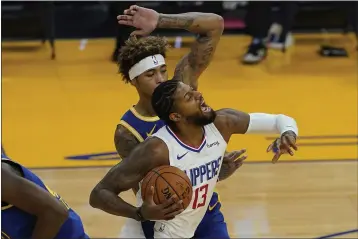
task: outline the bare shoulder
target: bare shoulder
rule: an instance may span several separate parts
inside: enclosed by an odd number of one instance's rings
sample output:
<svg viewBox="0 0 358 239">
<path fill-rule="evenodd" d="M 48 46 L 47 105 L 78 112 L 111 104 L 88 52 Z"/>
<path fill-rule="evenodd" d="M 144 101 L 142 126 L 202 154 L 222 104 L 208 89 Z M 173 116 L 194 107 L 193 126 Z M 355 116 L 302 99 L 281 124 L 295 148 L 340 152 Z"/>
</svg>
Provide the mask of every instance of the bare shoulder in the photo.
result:
<svg viewBox="0 0 358 239">
<path fill-rule="evenodd" d="M 229 108 L 222 108 L 224 109 L 217 110 L 216 113 L 215 125 L 220 127 L 228 123 L 232 123 L 233 119 L 242 117 L 241 113 L 243 112 L 239 111 Z"/>
<path fill-rule="evenodd" d="M 217 116 L 214 123 L 223 136 L 225 140 L 229 140 L 232 134 L 245 134 L 249 125 L 250 119 L 250 118 L 249 114 L 245 113 L 245 112 L 229 108 L 226 108 L 216 111 Z"/>
<path fill-rule="evenodd" d="M 238 117 L 246 117 L 247 113 L 246 113 L 242 111 L 230 108 L 222 108 L 224 109 L 220 109 L 216 111 L 217 116 L 228 117 L 233 117 L 231 116 Z"/>
<path fill-rule="evenodd" d="M 126 157 L 119 163 L 110 169 L 106 176 L 102 180 L 100 183 L 101 187 L 108 188 L 118 193 L 122 191 L 137 187 L 138 183 L 142 180 L 147 173 L 154 168 L 164 165 L 169 165 L 169 152 L 167 147 L 165 143 L 160 139 L 156 137 L 150 137 L 143 142 L 139 144 L 132 150 L 130 154 Z"/>
<path fill-rule="evenodd" d="M 139 144 L 133 150 L 131 154 L 126 158 L 133 158 L 133 160 L 143 159 L 141 160 L 148 162 L 149 160 L 153 167 L 160 166 L 164 164 L 168 164 L 169 162 L 169 151 L 167 146 L 164 142 L 164 141 L 154 136 L 146 139 L 146 140 Z"/>
<path fill-rule="evenodd" d="M 114 137 L 114 141 L 117 152 L 121 158 L 127 157 L 134 148 L 140 143 L 138 139 L 125 127 L 122 125 L 118 124 L 115 131 Z"/>
<path fill-rule="evenodd" d="M 121 170 L 125 173 L 131 174 L 131 172 L 134 172 L 143 176 L 152 169 L 160 166 L 169 164 L 169 151 L 167 146 L 160 138 L 155 137 L 148 138 L 133 149 L 129 156 L 124 158 L 120 164 Z"/>
</svg>

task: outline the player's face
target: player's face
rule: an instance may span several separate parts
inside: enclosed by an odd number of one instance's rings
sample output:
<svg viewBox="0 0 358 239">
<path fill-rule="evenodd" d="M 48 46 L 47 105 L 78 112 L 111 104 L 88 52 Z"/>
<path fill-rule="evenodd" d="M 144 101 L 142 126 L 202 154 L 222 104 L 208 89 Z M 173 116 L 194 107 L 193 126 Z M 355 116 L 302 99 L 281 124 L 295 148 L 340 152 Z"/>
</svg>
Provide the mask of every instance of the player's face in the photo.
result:
<svg viewBox="0 0 358 239">
<path fill-rule="evenodd" d="M 162 65 L 147 71 L 138 76 L 134 82 L 133 80 L 133 84 L 137 89 L 140 93 L 150 97 L 154 91 L 155 88 L 161 83 L 168 80 L 167 67 L 166 65 Z"/>
<path fill-rule="evenodd" d="M 216 115 L 215 111 L 205 103 L 204 99 L 201 93 L 192 89 L 190 86 L 183 83 L 180 83 L 176 91 L 174 98 L 175 100 L 174 104 L 174 108 L 176 113 L 172 113 L 170 116 L 173 121 L 183 120 L 184 118 L 188 123 L 192 123 L 198 125 L 203 126 L 214 122 Z"/>
</svg>

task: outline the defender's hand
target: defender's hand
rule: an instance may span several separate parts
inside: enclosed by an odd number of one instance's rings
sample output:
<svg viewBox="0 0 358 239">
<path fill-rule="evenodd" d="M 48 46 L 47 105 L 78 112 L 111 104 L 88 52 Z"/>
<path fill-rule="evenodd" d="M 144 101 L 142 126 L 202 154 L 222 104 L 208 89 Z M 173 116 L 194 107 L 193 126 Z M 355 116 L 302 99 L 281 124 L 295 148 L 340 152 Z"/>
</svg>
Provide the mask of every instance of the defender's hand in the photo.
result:
<svg viewBox="0 0 358 239">
<path fill-rule="evenodd" d="M 292 157 L 294 154 L 293 148 L 296 152 L 298 149 L 296 143 L 296 134 L 292 131 L 288 131 L 284 133 L 283 133 L 280 138 L 277 138 L 273 143 L 268 146 L 267 151 L 268 152 L 272 151 L 275 154 L 272 159 L 272 163 L 276 163 L 282 154 L 290 154 Z"/>
<path fill-rule="evenodd" d="M 223 163 L 219 174 L 219 179 L 222 180 L 226 179 L 227 178 L 233 174 L 239 167 L 241 167 L 244 161 L 247 157 L 247 155 L 243 155 L 246 151 L 246 149 L 242 149 L 242 150 L 226 153 L 223 159 Z"/>
<path fill-rule="evenodd" d="M 159 13 L 151 9 L 146 8 L 137 6 L 138 5 L 133 5 L 128 9 L 124 10 L 124 14 L 122 15 L 117 16 L 118 23 L 121 24 L 134 27 L 138 29 L 131 33 L 131 35 L 141 35 L 139 36 L 149 35 L 156 28 L 158 21 L 159 17 Z"/>
<path fill-rule="evenodd" d="M 158 205 L 154 202 L 153 198 L 154 194 L 154 188 L 155 187 L 151 186 L 151 192 L 143 203 L 140 209 L 140 211 L 142 215 L 145 220 L 171 220 L 177 215 L 183 212 L 184 210 L 182 206 L 182 200 L 178 200 L 178 197 L 175 195 L 170 198 L 163 203 Z"/>
</svg>

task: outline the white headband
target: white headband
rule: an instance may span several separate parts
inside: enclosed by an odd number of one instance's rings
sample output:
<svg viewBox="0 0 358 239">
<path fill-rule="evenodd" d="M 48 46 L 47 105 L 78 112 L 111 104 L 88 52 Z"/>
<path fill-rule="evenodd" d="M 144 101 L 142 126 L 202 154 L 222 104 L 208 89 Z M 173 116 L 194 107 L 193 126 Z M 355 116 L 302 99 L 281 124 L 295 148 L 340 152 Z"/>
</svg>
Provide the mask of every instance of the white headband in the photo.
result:
<svg viewBox="0 0 358 239">
<path fill-rule="evenodd" d="M 129 76 L 130 80 L 132 80 L 144 72 L 151 69 L 165 64 L 165 60 L 163 56 L 160 54 L 155 55 L 149 56 L 143 59 L 133 66 L 129 71 Z"/>
</svg>

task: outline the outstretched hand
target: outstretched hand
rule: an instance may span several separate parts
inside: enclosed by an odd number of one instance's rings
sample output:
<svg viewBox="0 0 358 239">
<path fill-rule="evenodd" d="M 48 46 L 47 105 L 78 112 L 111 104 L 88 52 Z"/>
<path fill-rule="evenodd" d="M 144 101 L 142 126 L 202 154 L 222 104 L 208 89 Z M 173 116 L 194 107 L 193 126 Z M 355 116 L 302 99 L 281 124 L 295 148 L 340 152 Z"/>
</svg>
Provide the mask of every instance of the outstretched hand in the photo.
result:
<svg viewBox="0 0 358 239">
<path fill-rule="evenodd" d="M 246 149 L 244 149 L 237 151 L 233 151 L 225 154 L 219 175 L 219 179 L 222 180 L 226 179 L 227 178 L 233 174 L 239 167 L 241 167 L 244 161 L 247 157 L 247 155 L 243 155 L 246 151 Z"/>
<path fill-rule="evenodd" d="M 281 155 L 289 153 L 292 157 L 294 154 L 293 148 L 296 152 L 298 149 L 296 143 L 296 135 L 295 133 L 291 131 L 286 131 L 288 132 L 283 133 L 280 138 L 278 138 L 272 143 L 268 146 L 267 151 L 268 152 L 273 151 L 274 155 L 272 159 L 272 163 L 276 163 L 281 156 Z"/>
<path fill-rule="evenodd" d="M 134 31 L 130 34 L 132 35 L 136 35 L 143 36 L 148 35 L 153 31 L 154 31 L 158 23 L 159 17 L 159 13 L 154 10 L 148 8 L 140 7 L 136 5 L 132 5 L 129 9 L 124 10 L 123 15 L 118 15 L 117 18 L 119 24 L 130 26 L 137 28 L 138 29 Z"/>
</svg>

